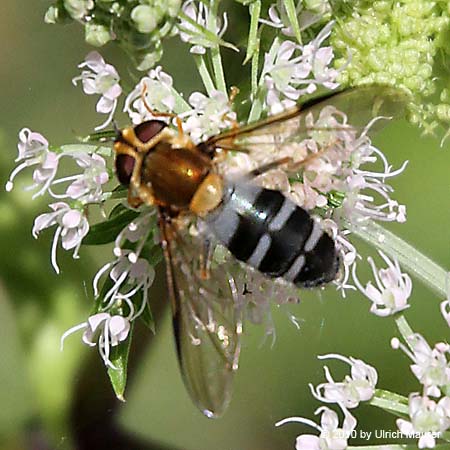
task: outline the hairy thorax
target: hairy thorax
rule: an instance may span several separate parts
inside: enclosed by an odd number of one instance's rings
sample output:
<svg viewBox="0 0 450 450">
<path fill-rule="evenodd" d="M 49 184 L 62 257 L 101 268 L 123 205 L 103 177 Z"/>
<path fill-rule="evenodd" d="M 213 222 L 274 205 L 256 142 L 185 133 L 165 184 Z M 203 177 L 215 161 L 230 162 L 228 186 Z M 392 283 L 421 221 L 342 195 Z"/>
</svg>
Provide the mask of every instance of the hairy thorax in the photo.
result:
<svg viewBox="0 0 450 450">
<path fill-rule="evenodd" d="M 164 206 L 170 206 L 179 210 L 188 209 L 191 201 L 194 195 L 208 174 L 211 168 L 211 160 L 206 156 L 196 149 L 174 148 L 169 142 L 159 142 L 152 150 L 145 155 L 141 170 L 141 183 L 151 188 L 154 197 L 157 203 Z"/>
</svg>

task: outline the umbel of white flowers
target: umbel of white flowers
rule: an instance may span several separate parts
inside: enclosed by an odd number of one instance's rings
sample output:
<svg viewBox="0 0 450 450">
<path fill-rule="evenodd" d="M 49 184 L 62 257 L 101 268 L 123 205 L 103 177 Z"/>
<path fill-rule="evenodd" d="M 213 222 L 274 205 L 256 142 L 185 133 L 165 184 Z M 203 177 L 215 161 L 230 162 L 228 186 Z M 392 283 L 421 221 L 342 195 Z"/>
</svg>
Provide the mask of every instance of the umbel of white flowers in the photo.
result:
<svg viewBox="0 0 450 450">
<path fill-rule="evenodd" d="M 302 142 L 288 150 L 290 155 L 295 161 L 317 151 L 329 140 L 337 143 L 334 149 L 315 159 L 305 168 L 304 177 L 292 182 L 282 170 L 272 171 L 260 179 L 263 186 L 278 188 L 298 204 L 310 211 L 326 207 L 331 194 L 340 190 L 344 198 L 338 215 L 328 214 L 323 224 L 334 237 L 340 249 L 344 270 L 337 286 L 345 294 L 346 289 L 356 289 L 349 281 L 352 271 L 356 286 L 373 302 L 372 311 L 379 315 L 393 314 L 407 307 L 405 296 L 401 294 L 410 283 L 399 267 L 382 256 L 389 265 L 388 269 L 380 271 L 379 278 L 371 261 L 377 283 L 377 289 L 370 282 L 364 288 L 354 272 L 358 253 L 348 239 L 348 233 L 340 224 L 340 215 L 343 211 L 347 219 L 358 221 L 366 217 L 386 221 L 406 221 L 405 208 L 390 197 L 391 189 L 385 180 L 401 173 L 406 165 L 393 172 L 382 152 L 371 144 L 366 132 L 371 124 L 359 135 L 347 122 L 344 112 L 328 107 L 322 110 L 314 125 L 331 131 L 315 136 L 313 133 Z M 59 241 L 66 250 L 73 249 L 76 258 L 83 239 L 90 229 L 85 207 L 91 204 L 103 204 L 112 193 L 103 190 L 109 177 L 105 156 L 110 156 L 103 147 L 81 145 L 63 146 L 57 152 L 49 149 L 47 140 L 40 134 L 24 129 L 20 134 L 18 166 L 12 173 L 6 189 L 12 189 L 14 177 L 25 168 L 32 167 L 34 183 L 30 188 L 39 190 L 35 195 L 47 194 L 61 201 L 49 204 L 53 212 L 41 214 L 35 221 L 33 233 L 36 237 L 43 229 L 56 226 L 52 249 L 52 264 L 58 273 L 56 252 Z M 158 111 L 178 114 L 183 120 L 183 130 L 196 142 L 230 127 L 237 117 L 226 94 L 215 89 L 208 94 L 193 92 L 186 103 L 174 87 L 172 78 L 159 67 L 149 71 L 128 94 L 124 101 L 124 110 L 135 124 L 153 118 L 142 100 L 144 91 L 146 104 Z M 273 111 L 291 104 L 305 92 L 312 92 L 319 85 L 331 88 L 336 87 L 337 72 L 329 68 L 333 54 L 332 48 L 323 46 L 333 24 L 329 23 L 306 47 L 290 41 L 273 45 L 267 54 L 261 76 L 262 85 L 266 92 L 265 106 Z M 140 290 L 147 300 L 147 289 L 153 281 L 153 268 L 139 255 L 147 237 L 145 233 L 139 238 L 140 223 L 145 223 L 148 212 L 144 210 L 141 216 L 126 226 L 118 236 L 114 253 L 117 259 L 103 267 L 95 278 L 94 287 L 97 296 L 99 276 L 108 273 L 114 286 L 104 295 L 102 313 L 110 313 L 125 298 L 131 302 L 134 294 Z M 99 96 L 97 112 L 109 115 L 100 128 L 108 126 L 121 98 L 122 90 L 119 73 L 96 52 L 91 52 L 80 66 L 82 73 L 73 79 L 74 83 L 81 81 L 85 94 Z M 273 156 L 273 149 L 269 147 L 254 158 L 244 154 L 230 155 L 221 168 L 224 174 L 232 175 L 251 170 Z M 57 171 L 62 157 L 74 159 L 83 172 L 79 174 L 57 179 Z M 135 320 L 143 310 L 143 305 L 133 305 L 133 314 L 128 315 L 125 320 Z M 262 308 L 263 313 L 256 313 L 252 303 L 252 318 L 268 313 L 266 301 L 255 308 Z M 121 249 L 119 245 L 131 242 L 136 248 L 131 253 Z M 105 333 L 100 347 L 110 342 L 114 346 L 118 341 L 108 340 Z M 382 161 L 383 169 L 380 173 L 370 167 Z M 375 204 L 375 198 L 385 199 L 382 204 Z M 102 355 L 107 363 L 106 353 L 103 348 Z M 66 186 L 65 192 L 60 192 L 62 186 Z M 187 33 L 183 38 L 189 40 Z"/>
<path fill-rule="evenodd" d="M 334 89 L 345 66 L 335 70 L 333 48 L 327 44 L 334 22 L 329 22 L 305 45 L 294 39 L 296 29 L 281 1 L 270 7 L 266 24 L 282 31 L 266 51 L 261 50 L 262 67 L 252 72 L 252 92 L 246 99 L 253 104 L 248 118 L 239 117 L 230 100 L 220 59 L 219 45 L 236 48 L 222 40 L 228 24 L 226 15 L 219 17 L 203 2 L 188 1 L 184 3 L 177 30 L 180 39 L 189 44 L 207 93 L 193 92 L 186 101 L 175 88 L 172 77 L 159 66 L 151 70 L 127 93 L 118 72 L 96 52 L 91 52 L 79 66 L 81 74 L 73 79 L 74 84 L 80 83 L 85 94 L 97 97 L 96 111 L 106 118 L 96 129 L 108 127 L 120 106 L 134 124 L 153 118 L 144 102 L 156 111 L 177 114 L 183 121 L 183 130 L 196 143 L 239 122 L 257 120 L 263 112 L 275 113 L 297 103 L 304 94 L 311 94 L 319 88 Z M 398 261 L 380 253 L 386 267 L 377 268 L 373 259 L 368 259 L 376 282 L 362 282 L 356 272 L 356 262 L 361 259 L 345 224 L 372 220 L 405 222 L 407 208 L 392 198 L 393 190 L 387 180 L 403 173 L 406 163 L 394 171 L 382 151 L 372 145 L 368 133 L 374 122 L 368 123 L 362 131 L 352 128 L 344 112 L 325 106 L 318 117 L 306 117 L 308 128 L 324 130 L 319 133 L 312 132 L 277 156 L 289 156 L 296 162 L 311 154 L 318 153 L 294 181 L 281 169 L 269 172 L 258 180 L 265 187 L 277 189 L 317 217 L 334 239 L 341 255 L 343 274 L 335 284 L 344 296 L 348 289 L 359 290 L 371 303 L 370 311 L 379 316 L 398 316 L 408 307 L 412 286 L 410 278 L 401 271 Z M 50 261 L 59 274 L 56 255 L 59 243 L 76 257 L 90 226 L 87 211 L 92 204 L 103 206 L 115 195 L 108 184 L 112 166 L 111 150 L 101 146 L 74 144 L 55 148 L 40 134 L 25 128 L 19 133 L 17 166 L 5 187 L 11 191 L 16 175 L 28 168 L 32 169 L 34 197 L 48 194 L 50 211 L 37 216 L 33 229 L 36 238 L 42 230 L 55 227 Z M 115 237 L 112 261 L 104 265 L 93 278 L 93 289 L 99 309 L 83 322 L 69 329 L 61 338 L 61 347 L 66 337 L 77 331 L 83 331 L 82 342 L 91 347 L 97 347 L 107 367 L 118 370 L 111 360 L 112 349 L 129 339 L 133 321 L 143 316 L 148 300 L 148 289 L 154 281 L 154 266 L 144 255 L 149 241 L 156 245 L 155 211 L 147 206 L 135 212 Z M 358 422 L 349 411 L 363 402 L 374 402 L 377 398 L 378 371 L 359 359 L 333 354 L 321 358 L 341 360 L 350 366 L 350 375 L 336 383 L 328 367 L 324 367 L 326 382 L 310 387 L 315 399 L 327 404 L 336 403 L 345 417 L 341 426 L 336 412 L 324 405 L 317 409 L 321 425 L 303 417 L 286 419 L 276 425 L 295 420 L 317 430 L 318 435 L 299 435 L 296 445 L 297 450 L 344 450 Z M 409 398 L 409 420 L 399 419 L 396 424 L 401 431 L 420 431 L 419 447 L 433 447 L 435 442 L 432 432 L 448 429 L 449 408 L 447 397 L 441 395 L 449 383 L 448 348 L 440 344 L 431 349 L 418 334 L 407 339 L 408 346 L 396 345 L 404 350 L 414 362 L 411 369 L 423 387 L 423 395 L 411 394 Z M 255 300 L 247 305 L 247 318 L 266 323 L 268 334 L 273 333 L 268 302 L 274 298 L 266 280 L 255 272 L 243 274 L 240 281 L 251 279 L 256 288 Z M 226 176 L 234 176 L 252 170 L 273 158 L 278 149 L 273 145 L 255 155 L 229 153 L 219 169 Z M 330 10 L 328 2 L 304 2 L 316 4 L 302 9 L 300 17 L 304 26 L 317 25 Z M 56 177 L 60 166 L 66 160 L 74 160 L 79 172 L 62 178 Z M 94 1 L 85 1 L 82 10 L 71 11 L 81 20 L 94 8 Z M 142 28 L 149 8 L 139 8 L 132 18 Z M 204 57 L 215 50 L 214 74 L 209 73 Z M 292 288 L 284 286 L 283 298 L 290 299 Z M 442 304 L 442 312 L 448 321 L 448 301 Z M 100 288 L 100 280 L 107 280 L 107 289 Z M 327 152 L 319 153 L 321 148 L 330 148 Z M 193 229 L 193 233 L 201 233 L 201 229 Z M 175 124 L 168 118 L 169 127 Z"/>
</svg>

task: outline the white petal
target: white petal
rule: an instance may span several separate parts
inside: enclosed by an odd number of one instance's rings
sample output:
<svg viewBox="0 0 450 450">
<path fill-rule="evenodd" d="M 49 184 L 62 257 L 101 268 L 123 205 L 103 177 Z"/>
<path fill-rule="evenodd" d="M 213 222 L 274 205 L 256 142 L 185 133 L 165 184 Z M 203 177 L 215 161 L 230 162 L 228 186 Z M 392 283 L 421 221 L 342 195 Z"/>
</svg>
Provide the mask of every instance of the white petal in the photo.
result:
<svg viewBox="0 0 450 450">
<path fill-rule="evenodd" d="M 69 211 L 65 213 L 62 219 L 62 226 L 65 228 L 73 228 L 78 227 L 83 217 L 81 212 L 76 210 L 69 210 Z"/>
<path fill-rule="evenodd" d="M 320 441 L 318 437 L 314 435 L 312 435 L 304 434 L 297 437 L 296 442 L 296 450 L 321 450 L 320 447 Z"/>
<path fill-rule="evenodd" d="M 95 332 L 100 325 L 111 317 L 109 313 L 98 313 L 94 315 L 89 317 L 88 320 L 89 329 L 93 332 Z"/>
<path fill-rule="evenodd" d="M 99 100 L 96 105 L 96 111 L 100 113 L 106 114 L 110 112 L 113 108 L 115 103 L 114 100 L 109 99 L 103 96 L 99 99 Z"/>
<path fill-rule="evenodd" d="M 331 431 L 337 429 L 339 424 L 339 420 L 337 414 L 332 410 L 328 408 L 324 407 L 323 412 L 321 418 L 321 426 L 324 430 Z"/>
</svg>

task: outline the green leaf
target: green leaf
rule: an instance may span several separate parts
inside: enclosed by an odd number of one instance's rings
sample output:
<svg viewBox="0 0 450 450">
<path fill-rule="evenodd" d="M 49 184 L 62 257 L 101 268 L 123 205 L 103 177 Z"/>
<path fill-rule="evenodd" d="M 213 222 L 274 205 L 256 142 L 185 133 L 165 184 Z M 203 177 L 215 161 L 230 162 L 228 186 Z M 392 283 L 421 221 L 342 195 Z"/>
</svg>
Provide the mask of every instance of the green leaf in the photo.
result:
<svg viewBox="0 0 450 450">
<path fill-rule="evenodd" d="M 302 41 L 299 23 L 298 23 L 296 7 L 293 0 L 284 0 L 284 3 L 290 24 L 294 32 L 296 38 L 299 44 L 302 45 Z"/>
<path fill-rule="evenodd" d="M 107 371 L 114 391 L 117 398 L 122 401 L 125 401 L 124 395 L 127 378 L 127 370 L 129 353 L 131 345 L 133 326 L 131 323 L 130 331 L 127 339 L 116 346 L 111 348 L 110 360 L 115 367 L 115 369 L 108 367 Z"/>
<path fill-rule="evenodd" d="M 83 244 L 90 245 L 100 245 L 109 243 L 115 240 L 118 234 L 122 229 L 139 215 L 138 212 L 127 209 L 122 206 L 123 210 L 124 211 L 118 212 L 107 220 L 91 227 L 87 235 L 83 240 Z"/>
<path fill-rule="evenodd" d="M 154 335 L 155 333 L 155 324 L 152 312 L 150 307 L 148 303 L 147 303 L 143 312 L 141 316 L 139 317 L 147 327 L 151 330 Z"/>
<path fill-rule="evenodd" d="M 108 220 L 110 220 L 118 216 L 126 211 L 128 211 L 130 210 L 123 205 L 124 204 L 119 203 L 118 204 L 114 206 L 114 207 L 110 212 L 108 216 Z"/>
<path fill-rule="evenodd" d="M 109 197 L 111 199 L 120 199 L 127 198 L 128 192 L 128 187 L 123 185 L 119 185 L 115 188 L 114 188 Z"/>
</svg>

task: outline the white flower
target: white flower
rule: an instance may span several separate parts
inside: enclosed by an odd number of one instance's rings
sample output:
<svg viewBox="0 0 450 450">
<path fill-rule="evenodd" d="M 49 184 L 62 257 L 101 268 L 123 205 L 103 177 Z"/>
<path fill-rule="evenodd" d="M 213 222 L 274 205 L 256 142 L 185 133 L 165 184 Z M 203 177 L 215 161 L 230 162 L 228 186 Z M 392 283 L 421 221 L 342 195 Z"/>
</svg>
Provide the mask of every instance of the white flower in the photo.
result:
<svg viewBox="0 0 450 450">
<path fill-rule="evenodd" d="M 356 259 L 360 257 L 356 250 L 355 246 L 346 238 L 351 233 L 347 230 L 339 230 L 338 224 L 331 219 L 326 219 L 322 222 L 325 230 L 329 232 L 331 236 L 334 240 L 339 253 L 342 270 L 339 279 L 334 282 L 337 286 L 337 290 L 341 291 L 343 297 L 346 298 L 346 290 L 356 290 L 356 287 L 349 283 L 352 268 L 356 263 Z"/>
<path fill-rule="evenodd" d="M 353 266 L 353 280 L 360 291 L 368 298 L 372 301 L 371 312 L 379 316 L 384 317 L 397 313 L 409 307 L 408 302 L 412 289 L 412 282 L 410 278 L 406 273 L 402 273 L 397 260 L 393 262 L 385 255 L 380 250 L 379 253 L 388 266 L 386 269 L 377 269 L 372 258 L 367 259 L 372 269 L 376 283 L 376 287 L 369 281 L 364 288 L 356 275 L 356 265 Z"/>
<path fill-rule="evenodd" d="M 127 113 L 134 124 L 138 124 L 153 118 L 153 117 L 145 106 L 142 97 L 143 93 L 146 101 L 149 106 L 157 112 L 173 113 L 172 112 L 178 113 L 182 111 L 174 111 L 175 105 L 175 98 L 172 85 L 173 83 L 171 76 L 164 72 L 160 65 L 154 69 L 150 70 L 147 77 L 143 77 L 140 81 L 127 97 L 125 101 L 124 112 Z M 158 121 L 164 118 L 158 117 Z"/>
<path fill-rule="evenodd" d="M 303 30 L 323 19 L 324 15 L 331 11 L 331 7 L 329 4 L 328 0 L 307 0 L 302 2 L 298 2 L 296 8 L 296 14 L 298 18 L 300 29 Z M 281 0 L 276 0 L 278 1 L 269 7 L 268 14 L 270 20 L 260 19 L 260 22 L 275 28 L 279 28 L 283 34 L 290 37 L 295 36 L 291 26 L 285 6 L 285 3 Z"/>
<path fill-rule="evenodd" d="M 130 314 L 130 321 L 141 315 L 147 305 L 148 295 L 148 291 L 154 280 L 155 276 L 155 272 L 154 267 L 150 265 L 146 258 L 140 258 L 140 253 L 144 247 L 153 228 L 150 221 L 154 215 L 154 211 L 149 214 L 142 215 L 128 225 L 121 231 L 116 239 L 116 245 L 114 249 L 114 254 L 118 257 L 114 261 L 106 264 L 98 271 L 93 281 L 94 294 L 97 298 L 99 294 L 98 284 L 101 277 L 107 272 L 109 272 L 109 276 L 113 283 L 112 287 L 107 291 L 102 299 L 102 303 L 108 309 L 118 302 L 124 300 L 132 306 L 131 300 L 137 293 L 142 292 L 142 302 L 137 312 L 134 312 L 134 305 Z M 119 245 L 125 244 L 126 242 L 135 244 L 134 251 L 121 249 Z"/>
<path fill-rule="evenodd" d="M 359 216 L 363 218 L 370 218 L 383 221 L 395 221 L 402 223 L 406 221 L 406 207 L 391 199 L 390 195 L 393 191 L 392 187 L 385 183 L 386 178 L 394 177 L 402 173 L 408 164 L 408 160 L 398 169 L 393 171 L 382 152 L 378 149 L 372 146 L 368 140 L 360 148 L 355 160 L 357 164 L 347 178 L 348 188 L 348 194 L 344 203 L 344 208 L 349 217 L 353 216 L 356 220 Z M 384 171 L 378 172 L 358 168 L 363 164 L 370 163 L 375 163 L 379 158 L 383 163 Z M 384 202 L 380 204 L 375 204 L 376 197 L 381 198 Z M 361 138 L 364 139 L 366 133 L 362 133 Z"/>
<path fill-rule="evenodd" d="M 236 113 L 231 110 L 231 105 L 226 94 L 220 91 L 214 91 L 209 97 L 199 92 L 192 93 L 189 98 L 189 102 L 193 109 L 187 113 L 180 115 L 187 118 L 183 125 L 184 131 L 188 133 L 193 141 L 196 142 L 218 133 L 221 129 L 228 128 L 236 119 Z"/>
<path fill-rule="evenodd" d="M 39 215 L 35 220 L 32 232 L 33 236 L 37 238 L 39 233 L 44 229 L 57 225 L 53 240 L 51 255 L 51 261 L 56 273 L 60 272 L 56 259 L 56 250 L 59 239 L 61 239 L 62 247 L 66 250 L 74 249 L 73 257 L 77 259 L 82 240 L 89 230 L 89 225 L 87 219 L 83 213 L 75 209 L 71 209 L 70 206 L 63 202 L 58 202 L 49 205 L 54 212 Z"/>
<path fill-rule="evenodd" d="M 296 450 L 345 450 L 348 446 L 348 440 L 356 426 L 357 422 L 355 418 L 350 414 L 346 408 L 341 405 L 340 406 L 344 414 L 344 420 L 342 428 L 339 428 L 339 419 L 336 413 L 332 410 L 326 407 L 321 407 L 316 410 L 315 414 L 321 414 L 321 426 L 308 419 L 300 417 L 293 417 L 282 420 L 276 423 L 276 427 L 291 422 L 299 422 L 310 426 L 319 431 L 320 435 L 304 434 L 297 437 L 296 442 Z"/>
<path fill-rule="evenodd" d="M 304 47 L 292 41 L 285 41 L 281 42 L 276 38 L 269 52 L 265 55 L 261 78 L 267 91 L 266 102 L 270 109 L 271 113 L 277 113 L 288 107 L 294 106 L 301 95 L 314 93 L 318 84 L 330 89 L 334 89 L 339 85 L 336 81 L 339 72 L 328 67 L 333 59 L 333 52 L 331 47 L 320 47 L 325 39 L 329 37 L 334 22 L 330 22 L 319 34 L 315 39 Z"/>
<path fill-rule="evenodd" d="M 102 201 L 102 185 L 108 182 L 109 177 L 106 168 L 105 160 L 101 156 L 96 154 L 78 153 L 68 154 L 64 156 L 72 156 L 80 167 L 85 171 L 81 174 L 71 176 L 55 180 L 51 186 L 71 181 L 64 195 L 56 194 L 50 190 L 52 196 L 56 198 L 69 198 L 77 199 L 84 203 L 94 203 Z"/>
<path fill-rule="evenodd" d="M 417 434 L 421 435 L 418 442 L 418 448 L 434 448 L 436 436 L 448 429 L 450 425 L 450 398 L 444 397 L 437 403 L 425 396 L 423 397 L 416 393 L 409 395 L 409 410 L 410 422 L 403 419 L 397 419 L 396 423 L 399 430 L 405 435 L 413 437 Z"/>
<path fill-rule="evenodd" d="M 98 52 L 94 51 L 87 55 L 85 61 L 77 67 L 82 68 L 86 67 L 90 70 L 83 70 L 80 76 L 73 78 L 72 82 L 75 86 L 81 79 L 84 92 L 88 95 L 101 95 L 96 107 L 97 112 L 104 114 L 109 114 L 107 120 L 101 125 L 94 129 L 99 130 L 105 128 L 111 121 L 117 105 L 118 99 L 122 92 L 122 89 L 119 83 L 120 78 L 114 66 L 107 64 Z"/>
<path fill-rule="evenodd" d="M 82 336 L 82 341 L 87 345 L 92 347 L 98 345 L 100 354 L 105 364 L 112 369 L 117 369 L 110 360 L 110 348 L 118 345 L 122 342 L 127 339 L 130 329 L 130 318 L 119 315 L 112 315 L 107 312 L 101 312 L 89 317 L 87 321 L 73 327 L 66 331 L 61 338 L 61 352 L 63 349 L 64 340 L 73 333 L 83 329 L 85 330 Z"/>
<path fill-rule="evenodd" d="M 334 26 L 334 22 L 332 21 L 327 24 L 313 40 L 303 48 L 303 57 L 307 59 L 310 65 L 312 74 L 314 75 L 314 84 L 322 85 L 328 89 L 335 89 L 339 85 L 336 81 L 339 74 L 337 70 L 329 67 L 334 56 L 332 47 L 321 47 L 324 41 L 330 36 L 332 27 Z"/>
<path fill-rule="evenodd" d="M 404 345 L 396 338 L 392 339 L 391 344 L 394 349 L 400 348 L 407 354 L 414 363 L 410 366 L 413 373 L 424 387 L 424 393 L 428 396 L 439 397 L 441 394 L 441 389 L 450 384 L 450 367 L 446 356 L 449 352 L 449 345 L 442 342 L 436 344 L 433 349 L 429 345 L 420 334 L 416 333 L 408 337 L 408 347 Z"/>
<path fill-rule="evenodd" d="M 373 397 L 378 377 L 376 369 L 360 360 L 351 357 L 349 358 L 336 354 L 330 354 L 317 357 L 320 359 L 337 359 L 345 362 L 351 366 L 351 376 L 346 376 L 343 381 L 338 383 L 334 381 L 327 366 L 324 366 L 325 375 L 328 383 L 323 383 L 314 388 L 312 384 L 309 385 L 313 395 L 319 400 L 326 403 L 337 403 L 343 405 L 348 408 L 354 408 L 358 406 L 361 401 L 368 401 Z"/>
<path fill-rule="evenodd" d="M 198 7 L 194 0 L 189 0 L 183 3 L 182 9 L 183 13 L 196 23 L 200 28 L 195 27 L 192 23 L 182 18 L 180 19 L 179 28 L 181 40 L 192 45 L 190 52 L 196 54 L 204 54 L 207 48 L 217 45 L 217 41 L 213 41 L 203 32 L 201 28 L 206 29 L 214 34 L 217 38 L 221 38 L 227 29 L 228 22 L 226 13 L 223 14 L 223 19 L 217 18 L 212 22 L 210 10 L 202 1 L 198 2 Z"/>
<path fill-rule="evenodd" d="M 15 161 L 21 163 L 13 170 L 5 187 L 8 192 L 13 189 L 13 181 L 17 174 L 28 167 L 36 166 L 33 173 L 34 184 L 27 189 L 34 189 L 40 187 L 41 189 L 32 196 L 34 198 L 45 193 L 49 187 L 55 176 L 58 167 L 59 157 L 56 153 L 48 150 L 48 141 L 39 133 L 33 132 L 27 128 L 23 128 L 19 133 L 19 137 L 18 150 L 19 154 Z"/>
</svg>

